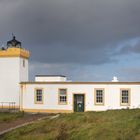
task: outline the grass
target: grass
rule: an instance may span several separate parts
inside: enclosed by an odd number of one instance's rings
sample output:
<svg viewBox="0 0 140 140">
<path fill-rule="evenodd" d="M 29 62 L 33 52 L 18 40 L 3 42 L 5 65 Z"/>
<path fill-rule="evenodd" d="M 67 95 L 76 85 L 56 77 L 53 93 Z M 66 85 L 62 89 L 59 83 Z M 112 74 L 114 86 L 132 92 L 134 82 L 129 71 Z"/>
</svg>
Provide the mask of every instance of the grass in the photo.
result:
<svg viewBox="0 0 140 140">
<path fill-rule="evenodd" d="M 0 123 L 6 122 L 10 122 L 16 120 L 18 118 L 22 118 L 24 116 L 24 112 L 11 113 L 7 112 L 0 112 Z"/>
<path fill-rule="evenodd" d="M 79 113 L 65 114 L 61 114 L 60 117 L 52 120 L 48 119 L 44 120 L 28 126 L 17 129 L 1 137 L 2 140 L 18 140 L 16 139 L 25 140 L 140 140 L 140 110 L 136 109 L 132 110 L 127 109 L 125 110 L 121 110 L 101 112 L 93 112 Z"/>
</svg>

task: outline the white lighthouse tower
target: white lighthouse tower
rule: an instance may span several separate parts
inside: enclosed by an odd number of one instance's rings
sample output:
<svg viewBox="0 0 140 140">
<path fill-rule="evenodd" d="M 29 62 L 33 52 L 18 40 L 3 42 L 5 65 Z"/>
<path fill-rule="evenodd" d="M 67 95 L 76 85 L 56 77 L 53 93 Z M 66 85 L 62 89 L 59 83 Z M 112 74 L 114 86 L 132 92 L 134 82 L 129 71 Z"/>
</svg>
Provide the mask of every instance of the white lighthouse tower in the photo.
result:
<svg viewBox="0 0 140 140">
<path fill-rule="evenodd" d="M 0 106 L 7 108 L 10 104 L 11 103 L 15 103 L 15 107 L 19 108 L 20 102 L 20 84 L 18 84 L 22 81 L 28 81 L 28 67 L 29 51 L 26 50 L 21 47 L 21 42 L 17 41 L 14 35 L 13 38 L 13 39 L 7 42 L 7 47 L 5 48 L 1 48 L 0 53 Z"/>
</svg>

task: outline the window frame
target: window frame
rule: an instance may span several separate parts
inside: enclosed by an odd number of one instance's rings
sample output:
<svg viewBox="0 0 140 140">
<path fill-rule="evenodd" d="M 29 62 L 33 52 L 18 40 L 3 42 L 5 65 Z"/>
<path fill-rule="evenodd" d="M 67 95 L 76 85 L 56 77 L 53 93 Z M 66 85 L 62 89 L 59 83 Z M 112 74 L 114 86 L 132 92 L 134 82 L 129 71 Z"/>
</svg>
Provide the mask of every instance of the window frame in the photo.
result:
<svg viewBox="0 0 140 140">
<path fill-rule="evenodd" d="M 68 101 L 68 99 L 67 92 L 68 92 L 67 88 L 59 88 L 58 91 L 58 104 L 61 105 L 67 105 Z M 60 99 L 60 91 L 62 90 L 66 90 L 66 102 L 61 102 Z"/>
<path fill-rule="evenodd" d="M 104 106 L 105 104 L 105 89 L 103 88 L 95 88 L 94 91 L 94 105 L 98 105 L 101 106 L 99 105 Z M 103 100 L 102 103 L 95 102 L 98 100 L 96 100 L 97 94 L 96 90 L 97 91 L 98 90 L 102 90 L 103 91 L 103 95 L 102 96 Z"/>
<path fill-rule="evenodd" d="M 120 106 L 130 106 L 131 96 L 131 89 L 129 88 L 121 88 L 120 91 Z M 122 91 L 124 90 L 128 91 L 128 103 L 122 103 Z"/>
<path fill-rule="evenodd" d="M 44 89 L 42 88 L 35 88 L 34 93 L 34 103 L 37 104 L 43 104 L 44 102 Z M 42 101 L 37 101 L 37 90 L 42 90 Z"/>
</svg>

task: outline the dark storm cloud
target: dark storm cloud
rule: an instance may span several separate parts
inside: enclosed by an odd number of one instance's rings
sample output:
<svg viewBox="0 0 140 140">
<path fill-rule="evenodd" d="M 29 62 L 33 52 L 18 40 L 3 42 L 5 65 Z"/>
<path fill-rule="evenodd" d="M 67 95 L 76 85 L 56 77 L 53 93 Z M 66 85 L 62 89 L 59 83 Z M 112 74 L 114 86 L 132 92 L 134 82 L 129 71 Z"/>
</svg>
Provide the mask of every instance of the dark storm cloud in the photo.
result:
<svg viewBox="0 0 140 140">
<path fill-rule="evenodd" d="M 110 62 L 115 61 L 111 55 L 117 47 L 114 44 L 122 41 L 140 36 L 140 1 L 138 0 L 83 0 L 0 0 L 0 35 L 2 40 L 6 40 L 10 36 L 12 32 L 23 42 L 23 46 L 31 51 L 31 59 L 35 61 L 47 63 L 68 63 L 91 64 L 101 64 Z"/>
</svg>

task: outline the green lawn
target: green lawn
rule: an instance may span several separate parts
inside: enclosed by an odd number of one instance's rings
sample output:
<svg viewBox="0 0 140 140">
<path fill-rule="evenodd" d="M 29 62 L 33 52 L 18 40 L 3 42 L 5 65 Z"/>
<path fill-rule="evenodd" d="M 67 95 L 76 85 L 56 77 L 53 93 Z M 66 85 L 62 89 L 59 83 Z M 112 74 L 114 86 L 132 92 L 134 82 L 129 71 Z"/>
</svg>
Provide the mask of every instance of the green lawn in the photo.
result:
<svg viewBox="0 0 140 140">
<path fill-rule="evenodd" d="M 22 118 L 24 116 L 24 112 L 11 113 L 7 112 L 6 113 L 2 112 L 4 113 L 0 112 L 0 123 L 6 122 L 10 122 L 17 119 L 18 118 Z"/>
<path fill-rule="evenodd" d="M 118 110 L 114 111 L 98 112 L 75 113 L 69 114 L 61 114 L 60 117 L 52 120 L 48 119 L 44 120 L 28 126 L 15 130 L 1 137 L 1 139 L 6 140 L 59 140 L 140 140 L 140 112 L 139 108 L 134 110 Z"/>
</svg>

